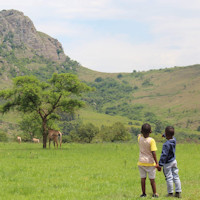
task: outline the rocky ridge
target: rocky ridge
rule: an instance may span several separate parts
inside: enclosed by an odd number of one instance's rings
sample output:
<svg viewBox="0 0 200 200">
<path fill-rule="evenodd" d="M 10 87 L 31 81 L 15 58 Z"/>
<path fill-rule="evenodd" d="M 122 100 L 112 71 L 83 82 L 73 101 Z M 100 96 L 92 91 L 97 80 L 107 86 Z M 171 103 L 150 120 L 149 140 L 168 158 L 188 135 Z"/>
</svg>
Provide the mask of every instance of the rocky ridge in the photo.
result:
<svg viewBox="0 0 200 200">
<path fill-rule="evenodd" d="M 37 31 L 32 21 L 26 16 L 21 12 L 16 10 L 3 10 L 1 11 L 0 12 L 0 45 L 6 45 L 6 46 L 8 50 L 12 50 L 14 45 L 14 47 L 22 47 L 26 49 L 26 54 L 25 57 L 31 57 L 35 55 L 38 55 L 54 61 L 63 62 L 66 58 L 62 46 L 59 41 L 43 33 Z M 23 55 L 20 56 L 23 57 Z"/>
</svg>

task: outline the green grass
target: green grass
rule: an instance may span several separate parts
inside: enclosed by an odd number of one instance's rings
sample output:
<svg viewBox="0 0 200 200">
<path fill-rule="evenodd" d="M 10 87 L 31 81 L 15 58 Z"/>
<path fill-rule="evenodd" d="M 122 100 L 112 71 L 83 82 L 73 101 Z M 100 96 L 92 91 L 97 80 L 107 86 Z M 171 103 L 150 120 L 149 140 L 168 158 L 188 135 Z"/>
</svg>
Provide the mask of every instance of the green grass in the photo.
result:
<svg viewBox="0 0 200 200">
<path fill-rule="evenodd" d="M 108 126 L 110 126 L 117 122 L 121 122 L 126 126 L 128 126 L 128 123 L 131 122 L 134 124 L 137 124 L 141 125 L 141 121 L 131 120 L 126 117 L 120 116 L 119 115 L 113 116 L 102 113 L 98 113 L 94 111 L 91 109 L 82 109 L 79 111 L 80 117 L 83 121 L 83 123 L 93 123 L 95 126 L 100 127 L 103 125 Z"/>
<path fill-rule="evenodd" d="M 138 145 L 133 143 L 115 144 L 108 143 L 102 144 L 64 144 L 62 149 L 57 150 L 53 148 L 43 150 L 41 144 L 34 144 L 24 143 L 20 144 L 14 143 L 0 143 L 0 199 L 3 200 L 41 200 L 53 200 L 55 199 L 64 200 L 126 200 L 137 199 L 141 193 L 139 172 L 137 167 L 138 153 Z M 199 145 L 193 144 L 177 144 L 177 160 L 180 171 L 179 173 L 182 185 L 183 193 L 182 192 L 183 199 L 200 199 L 199 186 L 200 182 L 199 165 L 199 158 L 200 150 Z M 160 199 L 165 199 L 166 191 L 166 185 L 163 173 L 157 172 L 156 185 L 157 183 L 157 190 L 160 195 Z M 147 181 L 147 199 L 151 199 L 151 190 L 149 181 Z M 156 154 L 159 159 L 162 144 L 158 144 L 159 151 Z"/>
</svg>

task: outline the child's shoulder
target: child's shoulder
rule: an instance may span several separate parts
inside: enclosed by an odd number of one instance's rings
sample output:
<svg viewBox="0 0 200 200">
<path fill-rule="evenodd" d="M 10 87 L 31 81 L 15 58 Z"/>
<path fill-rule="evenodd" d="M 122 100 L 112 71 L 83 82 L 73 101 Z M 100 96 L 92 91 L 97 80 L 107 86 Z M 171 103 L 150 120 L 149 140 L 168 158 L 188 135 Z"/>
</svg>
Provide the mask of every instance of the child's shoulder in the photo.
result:
<svg viewBox="0 0 200 200">
<path fill-rule="evenodd" d="M 149 137 L 149 140 L 151 144 L 154 143 L 156 143 L 155 139 L 151 137 Z"/>
<path fill-rule="evenodd" d="M 154 140 L 154 141 L 156 140 L 152 137 L 148 137 L 149 140 Z"/>
<path fill-rule="evenodd" d="M 139 141 L 142 136 L 142 134 L 138 134 L 137 138 L 138 136 L 138 143 Z"/>
</svg>

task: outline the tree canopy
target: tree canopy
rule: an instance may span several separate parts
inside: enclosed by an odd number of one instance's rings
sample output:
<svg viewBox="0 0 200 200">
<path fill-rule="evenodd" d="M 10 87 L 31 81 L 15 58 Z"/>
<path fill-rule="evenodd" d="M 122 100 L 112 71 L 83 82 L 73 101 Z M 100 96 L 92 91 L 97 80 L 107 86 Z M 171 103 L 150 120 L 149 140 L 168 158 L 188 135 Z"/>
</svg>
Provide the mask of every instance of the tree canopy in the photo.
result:
<svg viewBox="0 0 200 200">
<path fill-rule="evenodd" d="M 43 148 L 46 148 L 47 134 L 48 126 L 47 128 L 47 123 L 50 119 L 54 119 L 58 117 L 56 111 L 60 110 L 69 113 L 74 112 L 75 109 L 81 108 L 85 103 L 78 98 L 81 93 L 93 90 L 88 86 L 84 83 L 80 82 L 77 76 L 69 73 L 59 74 L 54 73 L 51 79 L 47 82 L 43 82 L 39 81 L 36 77 L 32 76 L 25 76 L 17 77 L 13 79 L 13 87 L 10 89 L 2 90 L 0 93 L 0 97 L 6 101 L 1 107 L 1 112 L 5 113 L 11 110 L 11 109 L 15 109 L 20 112 L 27 113 L 36 113 L 40 117 L 42 121 L 43 143 Z"/>
</svg>

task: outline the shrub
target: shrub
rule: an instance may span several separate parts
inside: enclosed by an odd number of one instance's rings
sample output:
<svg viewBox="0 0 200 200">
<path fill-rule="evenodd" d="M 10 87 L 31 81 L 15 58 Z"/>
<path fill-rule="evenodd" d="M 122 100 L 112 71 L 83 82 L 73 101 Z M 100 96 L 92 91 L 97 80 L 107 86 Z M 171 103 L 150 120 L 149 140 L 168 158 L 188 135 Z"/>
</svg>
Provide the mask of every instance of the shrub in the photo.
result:
<svg viewBox="0 0 200 200">
<path fill-rule="evenodd" d="M 4 131 L 0 130 L 0 142 L 7 142 L 8 140 L 8 139 L 7 135 Z"/>
<path fill-rule="evenodd" d="M 81 124 L 76 130 L 72 130 L 67 138 L 67 136 L 65 136 L 66 143 L 67 141 L 70 142 L 80 142 L 91 143 L 92 139 L 98 134 L 99 130 L 99 128 L 95 126 L 91 123 L 86 123 L 88 124 Z"/>
<path fill-rule="evenodd" d="M 134 135 L 136 136 L 141 133 L 141 129 L 140 128 L 132 127 L 131 126 L 130 132 Z"/>
<path fill-rule="evenodd" d="M 118 79 L 119 77 L 119 79 L 123 77 L 123 75 L 122 74 L 118 74 L 117 77 Z"/>
<path fill-rule="evenodd" d="M 142 86 L 152 86 L 153 84 L 149 81 L 151 80 L 147 79 L 142 83 Z"/>
<path fill-rule="evenodd" d="M 103 78 L 99 77 L 95 79 L 95 82 L 99 82 L 103 81 Z"/>
<path fill-rule="evenodd" d="M 113 139 L 112 137 L 112 142 L 115 141 L 127 141 L 131 139 L 131 135 L 130 134 L 127 130 L 125 126 L 120 122 L 115 122 L 117 123 L 113 124 L 112 128 L 111 126 L 112 133 Z"/>
</svg>

